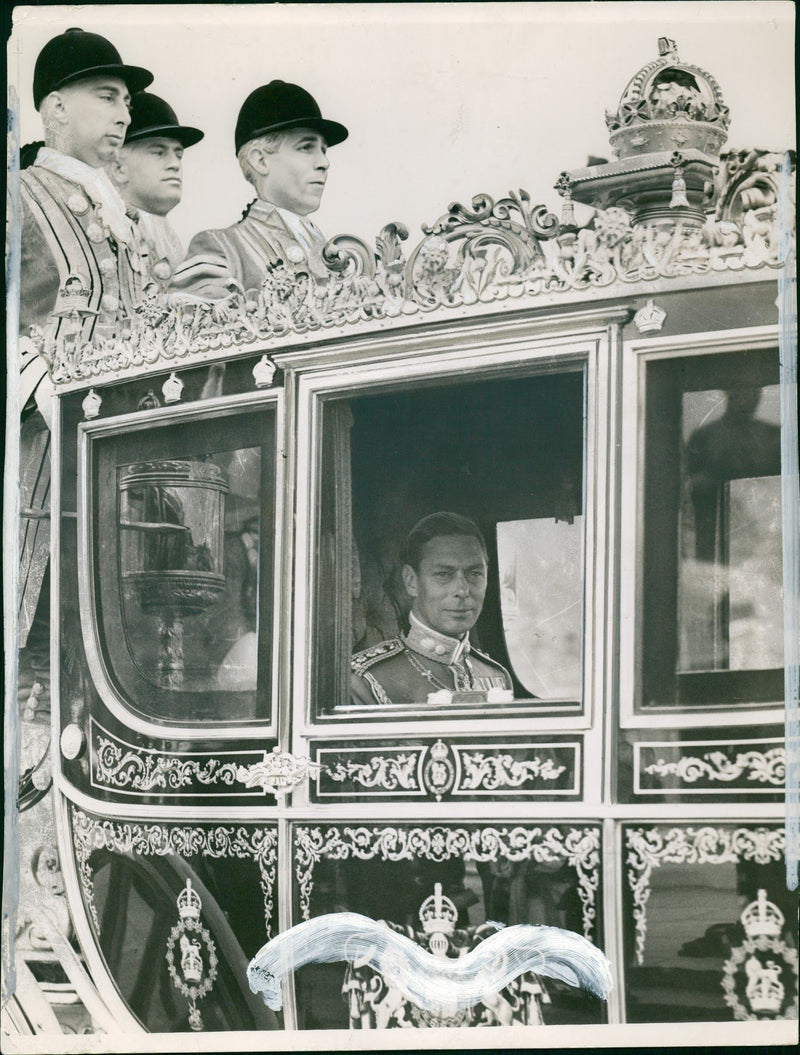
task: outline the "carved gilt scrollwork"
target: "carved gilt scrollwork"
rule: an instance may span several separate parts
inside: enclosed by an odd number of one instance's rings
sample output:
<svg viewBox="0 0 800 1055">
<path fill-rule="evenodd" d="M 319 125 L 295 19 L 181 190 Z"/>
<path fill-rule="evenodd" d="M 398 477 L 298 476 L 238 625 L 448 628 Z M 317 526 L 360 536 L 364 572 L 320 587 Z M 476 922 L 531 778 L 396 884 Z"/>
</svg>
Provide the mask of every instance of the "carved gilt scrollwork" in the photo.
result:
<svg viewBox="0 0 800 1055">
<path fill-rule="evenodd" d="M 596 895 L 599 887 L 600 833 L 596 827 L 575 828 L 504 827 L 459 828 L 439 826 L 424 827 L 364 826 L 329 827 L 298 825 L 295 829 L 295 872 L 298 885 L 302 919 L 309 919 L 314 869 L 321 859 L 398 861 L 419 858 L 440 862 L 454 857 L 481 862 L 504 860 L 515 862 L 530 860 L 540 863 L 564 861 L 576 871 L 578 893 L 581 903 L 584 936 L 592 940 L 596 915 Z"/>
<path fill-rule="evenodd" d="M 226 300 L 210 303 L 166 302 L 146 305 L 122 323 L 115 337 L 97 338 L 66 357 L 42 328 L 29 336 L 46 360 L 58 364 L 54 371 L 55 384 L 88 381 L 163 362 L 173 368 L 178 361 L 237 346 L 252 347 L 272 338 L 456 307 L 604 287 L 779 265 L 776 201 L 781 155 L 753 151 L 724 155 L 717 190 L 717 211 L 702 228 L 677 222 L 653 228 L 635 225 L 625 207 L 598 209 L 586 226 L 565 225 L 543 204 L 534 205 L 524 189 L 497 200 L 486 194 L 476 195 L 469 206 L 454 202 L 433 224 L 423 226 L 423 238 L 405 258 L 402 245 L 409 233 L 401 223 L 387 223 L 378 234 L 374 250 L 361 238 L 343 234 L 329 241 L 322 255 L 330 274 L 320 279 L 281 261 L 266 273 L 260 289 L 234 292 Z M 560 177 L 557 188 L 569 197 L 568 181 Z"/>
<path fill-rule="evenodd" d="M 557 779 L 568 768 L 563 765 L 555 765 L 550 758 L 516 759 L 508 753 L 491 755 L 480 752 L 471 752 L 463 751 L 460 756 L 465 775 L 461 782 L 461 790 L 474 790 L 480 788 L 486 790 L 520 787 L 532 778 L 550 781 Z"/>
<path fill-rule="evenodd" d="M 326 766 L 328 777 L 335 782 L 349 781 L 366 788 L 377 788 L 384 791 L 390 791 L 399 788 L 411 791 L 419 791 L 420 785 L 417 775 L 420 752 L 412 753 L 402 752 L 396 755 L 375 755 L 366 761 L 339 760 Z"/>
<path fill-rule="evenodd" d="M 306 758 L 297 757 L 276 747 L 270 752 L 249 752 L 244 755 L 233 756 L 193 755 L 189 753 L 174 754 L 150 748 L 142 748 L 114 737 L 92 721 L 91 760 L 92 784 L 98 787 L 135 792 L 145 795 L 155 792 L 163 795 L 182 791 L 195 794 L 223 794 L 242 794 L 241 784 L 248 790 L 257 789 L 273 795 L 286 794 L 318 772 L 320 767 Z"/>
<path fill-rule="evenodd" d="M 717 864 L 730 862 L 751 861 L 761 864 L 782 860 L 784 846 L 784 831 L 779 828 L 731 828 L 704 826 L 699 828 L 685 827 L 637 829 L 629 828 L 625 830 L 627 877 L 633 901 L 633 914 L 636 936 L 636 963 L 643 965 L 647 928 L 647 904 L 651 893 L 650 882 L 653 870 L 665 862 L 681 864 Z"/>
</svg>

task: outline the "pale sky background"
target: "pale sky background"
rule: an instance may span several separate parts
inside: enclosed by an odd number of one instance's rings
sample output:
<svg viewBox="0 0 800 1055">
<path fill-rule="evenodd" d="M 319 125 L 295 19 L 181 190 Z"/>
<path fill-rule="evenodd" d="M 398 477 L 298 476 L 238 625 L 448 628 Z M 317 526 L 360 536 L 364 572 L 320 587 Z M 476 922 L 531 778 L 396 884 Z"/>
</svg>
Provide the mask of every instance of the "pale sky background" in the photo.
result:
<svg viewBox="0 0 800 1055">
<path fill-rule="evenodd" d="M 561 202 L 552 185 L 562 170 L 585 166 L 588 154 L 611 158 L 603 112 L 616 107 L 626 84 L 642 65 L 658 57 L 658 36 L 675 38 L 680 58 L 713 74 L 733 115 L 727 147 L 783 150 L 795 144 L 793 4 L 745 0 L 741 2 L 283 5 L 133 5 L 17 8 L 9 50 L 9 79 L 19 92 L 21 143 L 41 137 L 41 126 L 32 102 L 32 73 L 37 53 L 50 38 L 73 24 L 111 38 L 126 63 L 145 66 L 156 75 L 151 89 L 171 103 L 181 121 L 204 129 L 207 138 L 185 154 L 183 202 L 169 215 L 185 242 L 199 229 L 233 224 L 252 195 L 236 163 L 232 135 L 239 107 L 252 89 L 275 78 L 300 83 L 316 97 L 323 114 L 348 126 L 351 138 L 330 151 L 331 168 L 322 206 L 313 218 L 328 237 L 346 231 L 372 240 L 382 225 L 394 219 L 409 225 L 413 245 L 423 223 L 432 223 L 453 200 L 468 204 L 476 193 L 486 192 L 496 199 L 519 187 L 557 212 Z"/>
</svg>

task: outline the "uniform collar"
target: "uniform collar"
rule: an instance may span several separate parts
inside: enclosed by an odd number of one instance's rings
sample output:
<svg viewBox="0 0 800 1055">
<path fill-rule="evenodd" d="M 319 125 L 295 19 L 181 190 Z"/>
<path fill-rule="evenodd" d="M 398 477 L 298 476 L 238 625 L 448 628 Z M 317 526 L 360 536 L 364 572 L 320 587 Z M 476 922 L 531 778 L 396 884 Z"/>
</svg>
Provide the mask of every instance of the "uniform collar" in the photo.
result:
<svg viewBox="0 0 800 1055">
<path fill-rule="evenodd" d="M 428 659 L 450 666 L 463 659 L 470 651 L 469 634 L 465 634 L 461 640 L 441 633 L 429 627 L 411 612 L 409 617 L 410 621 L 410 627 L 408 633 L 402 636 L 404 643 L 411 649 Z"/>
<path fill-rule="evenodd" d="M 249 216 L 265 222 L 275 221 L 276 215 L 283 223 L 288 231 L 304 249 L 310 250 L 315 242 L 323 238 L 318 228 L 305 217 L 261 199 L 257 199 L 250 208 Z"/>
</svg>

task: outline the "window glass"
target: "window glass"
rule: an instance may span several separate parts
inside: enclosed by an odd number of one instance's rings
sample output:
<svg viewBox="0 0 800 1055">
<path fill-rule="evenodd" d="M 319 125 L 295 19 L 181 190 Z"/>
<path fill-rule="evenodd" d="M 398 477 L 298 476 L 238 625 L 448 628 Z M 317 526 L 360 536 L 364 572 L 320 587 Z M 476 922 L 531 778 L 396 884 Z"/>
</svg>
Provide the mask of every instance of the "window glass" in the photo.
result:
<svg viewBox="0 0 800 1055">
<path fill-rule="evenodd" d="M 717 704 L 774 702 L 782 698 L 781 506 L 778 365 L 776 352 L 747 352 L 648 363 L 645 484 L 645 556 L 641 598 L 644 654 L 644 704 Z"/>
<path fill-rule="evenodd" d="M 545 699 L 579 698 L 581 669 L 582 540 L 583 516 L 568 516 L 564 519 L 553 518 L 497 523 L 497 542 L 503 630 L 514 675 L 530 695 Z"/>
<path fill-rule="evenodd" d="M 760 860 L 751 852 L 757 838 L 775 841 L 775 835 L 766 829 L 688 828 L 626 832 L 629 891 L 625 926 L 627 1022 L 760 1020 L 797 1017 L 797 896 L 785 888 L 785 868 L 780 852 Z"/>
<path fill-rule="evenodd" d="M 274 1013 L 248 991 L 246 965 L 267 939 L 266 926 L 275 926 L 274 920 L 265 921 L 263 901 L 257 892 L 250 898 L 241 898 L 241 889 L 259 892 L 259 872 L 254 860 L 215 860 L 196 854 L 185 857 L 122 855 L 103 849 L 92 854 L 90 864 L 98 942 L 107 967 L 127 1005 L 150 1032 L 187 1032 L 198 1027 L 191 1025 L 193 1006 L 199 1014 L 202 1030 L 213 1031 L 282 1028 L 282 1013 Z M 178 898 L 185 895 L 187 874 L 195 893 L 203 891 L 197 923 L 186 921 L 179 911 Z"/>
<path fill-rule="evenodd" d="M 270 410 L 222 421 L 166 426 L 148 434 L 100 440 L 96 497 L 96 560 L 101 620 L 111 668 L 134 706 L 156 718 L 186 720 L 232 720 L 264 717 L 267 709 L 271 610 L 274 412 Z"/>
<path fill-rule="evenodd" d="M 320 712 L 428 705 L 484 709 L 534 701 L 539 705 L 575 707 L 580 698 L 583 567 L 584 376 L 581 371 L 433 386 L 323 403 L 314 660 L 315 695 Z M 454 514 L 456 519 L 436 519 L 436 530 L 411 557 L 408 547 L 412 530 L 424 517 Z"/>
<path fill-rule="evenodd" d="M 553 925 L 582 934 L 583 914 L 576 873 L 566 862 L 511 861 L 504 859 L 481 862 L 452 857 L 444 860 L 320 860 L 314 868 L 309 903 L 310 917 L 337 911 L 352 911 L 387 923 L 391 928 L 413 940 L 428 952 L 437 947 L 449 958 L 463 956 L 503 925 L 526 923 Z M 353 963 L 342 962 L 325 965 L 309 965 L 296 971 L 295 982 L 299 1029 L 362 1029 L 590 1023 L 605 1021 L 605 1003 L 585 991 L 532 972 L 523 973 L 485 1003 L 442 1017 L 404 1000 L 372 968 Z"/>
</svg>

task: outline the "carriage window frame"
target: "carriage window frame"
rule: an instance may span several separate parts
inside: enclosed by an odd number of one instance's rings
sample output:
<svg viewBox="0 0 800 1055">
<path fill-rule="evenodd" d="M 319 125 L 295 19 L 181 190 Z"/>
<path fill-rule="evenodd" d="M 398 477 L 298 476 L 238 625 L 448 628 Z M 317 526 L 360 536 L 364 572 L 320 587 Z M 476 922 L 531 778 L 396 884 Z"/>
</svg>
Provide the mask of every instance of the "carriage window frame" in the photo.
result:
<svg viewBox="0 0 800 1055">
<path fill-rule="evenodd" d="M 600 704 L 603 639 L 597 608 L 605 603 L 600 579 L 602 562 L 593 557 L 602 530 L 597 511 L 606 470 L 604 402 L 607 398 L 604 378 L 599 377 L 598 358 L 611 341 L 613 326 L 584 325 L 577 333 L 566 328 L 546 336 L 530 332 L 513 340 L 470 335 L 471 340 L 451 338 L 455 352 L 426 347 L 424 337 L 408 356 L 394 348 L 392 358 L 383 361 L 378 351 L 366 362 L 354 362 L 346 372 L 327 363 L 297 371 L 298 454 L 296 465 L 296 523 L 294 639 L 296 644 L 291 673 L 295 720 L 295 743 L 301 746 L 309 735 L 339 735 L 347 729 L 372 730 L 388 723 L 399 732 L 430 732 L 433 724 L 447 719 L 458 720 L 460 729 L 484 728 L 488 720 L 496 730 L 524 727 L 537 730 L 590 729 Z M 578 703 L 549 705 L 530 697 L 507 704 L 467 706 L 419 703 L 365 708 L 351 706 L 315 712 L 313 666 L 318 569 L 315 550 L 320 521 L 320 484 L 323 432 L 323 410 L 325 403 L 459 383 L 468 375 L 470 383 L 576 372 L 583 373 L 583 573 L 581 630 L 581 694 Z M 617 322 L 613 312 L 604 314 L 605 323 Z"/>
<path fill-rule="evenodd" d="M 284 389 L 269 390 L 123 414 L 111 418 L 79 423 L 78 428 L 78 583 L 81 629 L 89 672 L 103 705 L 126 728 L 160 740 L 169 739 L 226 741 L 249 736 L 276 737 L 278 724 L 281 651 L 280 644 L 284 623 L 280 600 L 284 487 Z M 123 691 L 118 677 L 109 667 L 102 641 L 94 518 L 96 503 L 94 492 L 98 458 L 98 444 L 105 439 L 127 438 L 138 432 L 247 416 L 270 406 L 274 413 L 272 533 L 269 546 L 261 545 L 262 558 L 271 551 L 271 568 L 261 568 L 270 574 L 270 599 L 261 598 L 261 606 L 268 605 L 271 616 L 270 670 L 267 683 L 256 690 L 267 693 L 267 712 L 263 718 L 227 719 L 195 721 L 149 715 Z"/>
<path fill-rule="evenodd" d="M 625 341 L 623 348 L 621 404 L 620 601 L 619 694 L 620 701 L 619 726 L 623 729 L 684 729 L 729 726 L 734 719 L 738 727 L 783 724 L 784 712 L 782 701 L 764 702 L 677 704 L 643 704 L 643 665 L 646 661 L 641 618 L 645 552 L 645 501 L 644 484 L 647 449 L 647 364 L 659 360 L 682 359 L 754 352 L 778 351 L 779 331 L 777 326 L 768 325 L 721 332 L 703 332 Z"/>
</svg>

